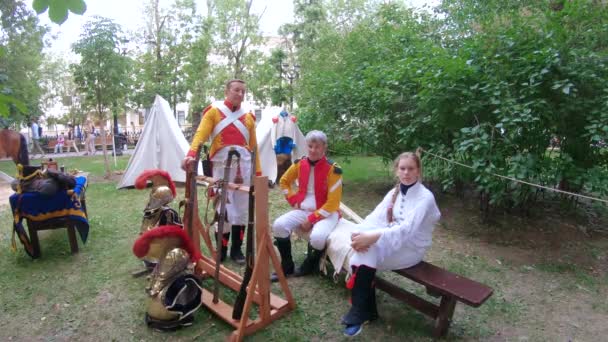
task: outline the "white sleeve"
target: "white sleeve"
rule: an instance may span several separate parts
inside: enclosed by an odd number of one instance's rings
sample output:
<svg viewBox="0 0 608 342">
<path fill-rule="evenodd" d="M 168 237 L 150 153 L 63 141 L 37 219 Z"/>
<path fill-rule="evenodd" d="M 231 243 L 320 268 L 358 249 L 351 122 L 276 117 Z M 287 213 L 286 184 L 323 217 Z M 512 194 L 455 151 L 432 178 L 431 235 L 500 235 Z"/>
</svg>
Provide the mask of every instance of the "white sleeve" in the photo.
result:
<svg viewBox="0 0 608 342">
<path fill-rule="evenodd" d="M 379 248 L 379 259 L 382 260 L 386 257 L 400 250 L 403 246 L 413 235 L 422 230 L 433 230 L 434 226 L 440 217 L 440 212 L 432 196 L 423 198 L 414 210 L 413 215 L 397 226 L 383 229 L 380 237 L 376 243 L 383 248 Z"/>
<path fill-rule="evenodd" d="M 395 189 L 394 188 L 386 194 L 384 198 L 377 206 L 363 221 L 361 225 L 372 227 L 380 228 L 388 226 L 388 222 L 387 213 L 388 208 L 391 203 L 393 192 L 394 194 Z"/>
</svg>

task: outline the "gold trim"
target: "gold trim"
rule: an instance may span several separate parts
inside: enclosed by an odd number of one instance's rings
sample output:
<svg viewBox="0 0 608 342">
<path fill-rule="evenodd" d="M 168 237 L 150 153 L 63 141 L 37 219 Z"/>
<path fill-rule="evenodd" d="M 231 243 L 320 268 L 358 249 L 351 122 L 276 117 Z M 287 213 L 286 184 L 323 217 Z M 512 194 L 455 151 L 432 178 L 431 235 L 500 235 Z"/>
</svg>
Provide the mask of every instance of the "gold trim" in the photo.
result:
<svg viewBox="0 0 608 342">
<path fill-rule="evenodd" d="M 66 216 L 70 215 L 71 216 L 76 216 L 88 219 L 85 214 L 81 210 L 71 209 L 62 209 L 64 210 L 54 211 L 50 213 L 39 214 L 35 216 L 31 215 L 20 215 L 32 221 L 36 221 L 37 222 L 47 220 L 53 218 L 57 218 Z"/>
</svg>

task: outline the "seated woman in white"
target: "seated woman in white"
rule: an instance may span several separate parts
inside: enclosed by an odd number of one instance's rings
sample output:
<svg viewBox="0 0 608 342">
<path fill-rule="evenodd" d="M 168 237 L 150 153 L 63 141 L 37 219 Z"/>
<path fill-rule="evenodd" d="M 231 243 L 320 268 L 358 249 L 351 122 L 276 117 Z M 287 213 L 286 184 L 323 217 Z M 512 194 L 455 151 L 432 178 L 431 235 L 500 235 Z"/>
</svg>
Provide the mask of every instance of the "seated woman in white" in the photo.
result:
<svg viewBox="0 0 608 342">
<path fill-rule="evenodd" d="M 421 164 L 419 155 L 409 152 L 405 152 L 398 156 L 394 163 L 395 172 L 399 181 L 395 187 L 387 193 L 383 200 L 375 209 L 360 225 L 359 231 L 352 234 L 351 245 L 355 252 L 350 259 L 349 263 L 354 273 L 346 286 L 352 290 L 352 306 L 346 315 L 342 318 L 342 322 L 346 327 L 343 333 L 347 336 L 354 336 L 360 333 L 365 322 L 375 320 L 378 316 L 376 308 L 375 289 L 373 282 L 377 270 L 392 270 L 410 267 L 420 262 L 428 248 L 431 246 L 433 228 L 441 216 L 433 195 L 421 182 Z"/>
</svg>

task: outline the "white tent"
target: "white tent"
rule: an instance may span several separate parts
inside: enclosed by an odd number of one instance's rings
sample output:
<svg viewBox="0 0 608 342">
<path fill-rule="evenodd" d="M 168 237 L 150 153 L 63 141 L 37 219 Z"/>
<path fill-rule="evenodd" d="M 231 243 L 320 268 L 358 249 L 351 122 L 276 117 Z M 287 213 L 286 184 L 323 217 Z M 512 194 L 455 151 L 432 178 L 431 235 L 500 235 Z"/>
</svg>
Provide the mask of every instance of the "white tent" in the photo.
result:
<svg viewBox="0 0 608 342">
<path fill-rule="evenodd" d="M 272 121 L 272 117 L 278 116 L 281 109 L 279 108 L 273 116 L 263 117 L 261 121 L 256 128 L 256 134 L 258 145 L 258 152 L 263 176 L 268 176 L 269 180 L 274 181 L 277 176 L 277 164 L 276 155 L 274 150 L 274 146 L 276 142 L 277 136 L 276 132 L 274 132 L 275 126 Z M 292 160 L 301 158 L 307 154 L 305 138 L 296 123 L 289 135 L 292 139 L 296 146 L 292 152 Z"/>
<path fill-rule="evenodd" d="M 168 102 L 160 96 L 156 95 L 154 103 L 145 121 L 142 132 L 122 178 L 116 188 L 121 188 L 134 186 L 136 178 L 146 169 L 161 169 L 167 171 L 174 182 L 185 182 L 186 174 L 181 168 L 181 162 L 185 156 L 189 149 L 189 145 L 184 136 L 173 114 Z M 199 163 L 198 174 L 202 174 L 202 169 Z"/>
</svg>

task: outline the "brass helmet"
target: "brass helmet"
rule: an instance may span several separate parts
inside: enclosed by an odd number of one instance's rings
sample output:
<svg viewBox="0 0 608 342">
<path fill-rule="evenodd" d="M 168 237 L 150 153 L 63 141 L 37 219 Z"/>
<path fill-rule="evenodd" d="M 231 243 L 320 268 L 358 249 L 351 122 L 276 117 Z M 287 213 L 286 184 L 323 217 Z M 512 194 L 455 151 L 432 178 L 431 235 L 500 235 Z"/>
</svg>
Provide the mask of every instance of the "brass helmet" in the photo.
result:
<svg viewBox="0 0 608 342">
<path fill-rule="evenodd" d="M 168 172 L 158 169 L 153 169 L 149 170 L 146 170 L 138 176 L 135 182 L 135 187 L 139 189 L 145 189 L 149 180 L 153 183 L 153 188 L 150 194 L 148 203 L 145 209 L 147 211 L 158 209 L 172 201 L 176 196 L 175 186 Z"/>
<path fill-rule="evenodd" d="M 145 210 L 149 211 L 161 208 L 162 206 L 166 205 L 171 202 L 175 198 L 169 186 L 163 185 L 159 186 L 155 186 L 150 193 L 149 200 L 146 206 Z"/>
</svg>

